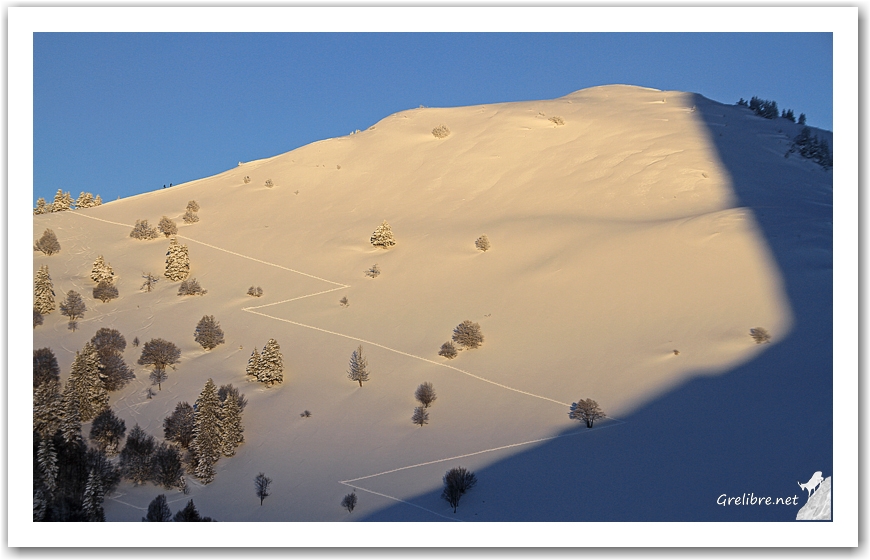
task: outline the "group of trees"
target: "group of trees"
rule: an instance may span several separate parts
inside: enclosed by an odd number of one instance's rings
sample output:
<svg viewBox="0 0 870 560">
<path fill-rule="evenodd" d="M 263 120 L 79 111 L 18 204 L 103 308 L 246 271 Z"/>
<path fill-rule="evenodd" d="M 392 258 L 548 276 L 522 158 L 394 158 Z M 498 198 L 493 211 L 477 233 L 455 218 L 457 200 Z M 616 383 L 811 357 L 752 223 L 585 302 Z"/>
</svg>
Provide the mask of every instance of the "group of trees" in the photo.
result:
<svg viewBox="0 0 870 560">
<path fill-rule="evenodd" d="M 82 209 L 101 205 L 102 201 L 100 195 L 95 196 L 91 193 L 81 192 L 77 200 L 73 201 L 70 192 L 65 193 L 59 188 L 54 198 L 54 202 L 48 205 L 43 197 L 37 199 L 36 207 L 33 214 L 41 214 L 65 211 L 75 209 Z"/>
<path fill-rule="evenodd" d="M 429 413 L 425 410 L 437 399 L 433 386 L 430 382 L 425 382 L 419 385 L 415 393 L 415 397 L 423 406 L 419 407 L 415 407 L 412 417 L 412 422 L 421 427 L 428 423 Z"/>
<path fill-rule="evenodd" d="M 199 220 L 197 213 L 199 211 L 200 207 L 195 200 L 190 200 L 187 205 L 185 214 L 183 216 L 183 221 L 187 224 L 192 224 L 198 222 Z"/>
<path fill-rule="evenodd" d="M 452 337 L 452 341 L 448 341 L 442 344 L 438 354 L 449 359 L 455 358 L 458 354 L 457 344 L 462 349 L 474 349 L 479 347 L 483 344 L 484 338 L 479 323 L 466 320 L 455 327 Z"/>
<path fill-rule="evenodd" d="M 187 505 L 173 516 L 167 502 L 166 498 L 164 494 L 160 494 L 149 504 L 146 516 L 142 518 L 142 522 L 213 522 L 215 520 L 208 516 L 204 517 L 200 515 L 192 499 L 188 501 Z"/>
<path fill-rule="evenodd" d="M 795 121 L 794 111 L 791 109 L 783 109 L 780 114 L 776 101 L 762 99 L 755 96 L 748 102 L 741 97 L 737 103 L 738 106 L 746 107 L 753 111 L 755 114 L 768 119 L 774 119 L 778 117 L 784 118 L 794 123 Z M 806 115 L 801 113 L 798 119 L 798 124 L 803 125 L 806 123 Z"/>
<path fill-rule="evenodd" d="M 246 374 L 269 386 L 283 382 L 283 372 L 284 368 L 283 359 L 278 342 L 274 339 L 269 339 L 261 353 L 254 349 L 246 367 Z"/>
<path fill-rule="evenodd" d="M 786 154 L 787 158 L 789 154 L 797 152 L 803 157 L 814 161 L 820 165 L 826 170 L 831 169 L 833 164 L 832 159 L 832 152 L 826 140 L 820 139 L 817 135 L 811 134 L 809 127 L 804 127 L 798 135 L 794 139 L 790 149 Z"/>
<path fill-rule="evenodd" d="M 118 290 L 114 285 L 115 276 L 112 268 L 104 259 L 101 254 L 94 263 L 91 274 L 91 279 L 98 284 L 93 290 L 93 297 L 100 300 L 104 303 L 118 297 Z"/>
</svg>

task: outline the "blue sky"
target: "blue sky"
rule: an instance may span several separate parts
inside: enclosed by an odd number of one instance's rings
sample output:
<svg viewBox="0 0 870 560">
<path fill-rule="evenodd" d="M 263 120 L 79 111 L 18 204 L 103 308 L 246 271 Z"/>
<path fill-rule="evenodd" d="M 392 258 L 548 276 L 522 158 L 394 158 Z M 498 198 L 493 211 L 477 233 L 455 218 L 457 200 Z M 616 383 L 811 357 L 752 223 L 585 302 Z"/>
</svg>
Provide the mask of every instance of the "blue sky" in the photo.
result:
<svg viewBox="0 0 870 560">
<path fill-rule="evenodd" d="M 59 187 L 76 197 L 81 191 L 100 194 L 105 202 L 217 174 L 245 161 L 281 154 L 311 142 L 364 129 L 392 113 L 422 105 L 436 107 L 555 98 L 583 88 L 616 83 L 694 92 L 727 104 L 756 95 L 807 115 L 808 124 L 832 131 L 833 37 L 831 33 L 35 33 L 33 41 L 34 113 L 34 200 L 41 196 L 50 202 Z"/>
</svg>

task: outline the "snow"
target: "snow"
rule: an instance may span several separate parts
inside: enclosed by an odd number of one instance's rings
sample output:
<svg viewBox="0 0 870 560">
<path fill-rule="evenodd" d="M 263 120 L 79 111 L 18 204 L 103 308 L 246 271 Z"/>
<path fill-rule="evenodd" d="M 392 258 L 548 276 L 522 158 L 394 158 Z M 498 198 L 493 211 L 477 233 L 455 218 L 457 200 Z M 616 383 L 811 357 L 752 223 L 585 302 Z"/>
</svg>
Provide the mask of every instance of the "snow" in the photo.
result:
<svg viewBox="0 0 870 560">
<path fill-rule="evenodd" d="M 791 487 L 806 470 L 832 472 L 831 367 L 832 174 L 799 157 L 783 157 L 799 127 L 782 119 L 770 121 L 692 94 L 618 85 L 590 88 L 553 100 L 401 111 L 354 135 L 324 140 L 275 157 L 245 163 L 218 175 L 78 211 L 33 216 L 33 240 L 51 227 L 63 249 L 53 257 L 34 252 L 33 273 L 47 263 L 56 294 L 91 291 L 89 272 L 99 254 L 112 264 L 120 297 L 103 304 L 85 296 L 88 309 L 73 333 L 56 310 L 33 333 L 33 348 L 52 347 L 65 380 L 76 352 L 102 327 L 117 328 L 129 342 L 124 356 L 138 377 L 110 398 L 117 416 L 162 440 L 162 422 L 180 401 L 194 402 L 208 379 L 237 386 L 250 402 L 243 413 L 244 441 L 233 457 L 218 460 L 215 481 L 205 486 L 188 474 L 189 495 L 124 482 L 104 503 L 108 521 L 140 521 L 153 497 L 165 492 L 173 514 L 193 498 L 200 513 L 224 521 L 685 521 L 793 520 L 797 510 L 767 509 L 747 518 L 716 509 L 715 496 L 745 479 Z M 188 247 L 191 272 L 209 292 L 204 297 L 178 297 L 177 284 L 162 277 L 168 241 L 129 238 L 137 218 L 155 223 L 164 215 L 178 223 L 178 241 Z M 134 364 L 140 353 L 130 342 L 166 338 L 182 349 L 181 361 L 152 400 L 147 399 L 148 369 Z M 284 383 L 268 388 L 244 375 L 249 356 L 271 338 L 278 340 L 284 359 Z M 475 471 L 479 484 L 461 500 L 456 514 L 439 496 L 444 472 L 458 465 Z M 810 444 L 797 459 L 784 450 L 805 430 L 801 409 L 814 401 L 794 387 L 819 385 L 822 404 Z M 437 352 L 464 319 L 480 324 L 485 343 L 448 361 Z M 679 469 L 680 494 L 657 505 L 637 503 L 657 496 L 639 480 L 669 476 L 669 468 Z M 609 417 L 590 430 L 568 417 L 570 402 L 594 398 Z M 196 323 L 206 314 L 220 322 L 227 342 L 206 352 L 193 340 Z M 415 388 L 428 380 L 438 394 L 426 426 L 412 424 Z M 369 380 L 362 387 L 347 379 L 348 360 L 360 344 L 368 361 Z M 398 243 L 387 250 L 371 246 L 372 231 L 387 220 Z M 727 399 L 747 398 L 747 419 L 726 425 Z M 274 480 L 261 507 L 252 482 L 261 471 Z M 755 345 L 748 330 L 761 326 L 773 335 L 771 344 Z M 189 199 L 200 203 L 198 223 L 181 222 Z M 769 464 L 774 448 L 805 464 Z M 151 294 L 139 291 L 145 272 L 161 277 Z M 351 514 L 339 504 L 352 487 L 360 500 Z M 483 253 L 474 244 L 484 231 L 493 245 Z M 755 458 L 733 459 L 739 443 Z M 375 262 L 382 272 L 375 280 L 363 274 Z M 432 129 L 444 124 L 451 135 L 435 139 Z M 245 295 L 249 286 L 262 286 L 262 298 Z M 752 436 L 734 431 L 751 424 Z"/>
</svg>

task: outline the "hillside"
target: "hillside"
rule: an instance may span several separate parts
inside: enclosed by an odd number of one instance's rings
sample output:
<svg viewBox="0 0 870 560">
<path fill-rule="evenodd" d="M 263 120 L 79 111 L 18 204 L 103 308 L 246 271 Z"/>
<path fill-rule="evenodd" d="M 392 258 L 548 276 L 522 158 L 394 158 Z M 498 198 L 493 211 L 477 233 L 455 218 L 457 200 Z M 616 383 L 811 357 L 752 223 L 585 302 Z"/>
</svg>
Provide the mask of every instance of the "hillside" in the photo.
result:
<svg viewBox="0 0 870 560">
<path fill-rule="evenodd" d="M 629 433 L 638 411 L 698 377 L 723 376 L 761 360 L 783 342 L 801 334 L 803 310 L 823 318 L 831 310 L 831 173 L 804 159 L 784 156 L 799 127 L 782 119 L 765 120 L 742 108 L 713 102 L 697 95 L 625 86 L 606 86 L 579 91 L 558 99 L 455 108 L 417 108 L 390 115 L 363 132 L 315 143 L 272 158 L 243 163 L 219 175 L 82 210 L 33 217 L 33 240 L 50 227 L 63 248 L 52 257 L 34 252 L 33 270 L 48 265 L 58 299 L 69 290 L 81 292 L 89 309 L 73 333 L 57 311 L 34 330 L 34 348 L 52 347 L 65 380 L 75 355 L 101 326 L 118 329 L 129 342 L 123 356 L 137 376 L 109 402 L 130 430 L 135 423 L 162 440 L 162 422 L 179 401 L 194 402 L 207 379 L 239 386 L 250 402 L 244 412 L 245 442 L 233 457 L 219 459 L 215 481 L 204 486 L 188 475 L 191 495 L 125 482 L 104 503 L 109 521 L 138 521 L 155 495 L 166 492 L 173 513 L 192 497 L 199 511 L 223 521 L 468 520 L 579 520 L 549 500 L 512 503 L 509 488 L 481 481 L 455 513 L 438 495 L 444 470 L 457 465 L 483 470 L 560 435 L 578 447 L 592 433 L 607 454 L 606 434 Z M 178 222 L 178 240 L 189 248 L 192 274 L 209 293 L 201 297 L 177 296 L 178 283 L 163 278 L 167 238 L 138 241 L 128 236 L 137 218 L 156 225 L 163 215 Z M 134 365 L 142 350 L 130 346 L 133 337 L 170 339 L 182 350 L 181 362 L 152 399 L 147 398 L 149 368 Z M 285 360 L 284 384 L 269 388 L 245 378 L 245 367 L 253 348 L 261 349 L 270 337 L 278 340 Z M 485 344 L 447 361 L 437 351 L 463 319 L 480 323 Z M 90 270 L 99 254 L 114 268 L 120 297 L 105 304 L 93 299 Z M 589 430 L 567 416 L 570 403 L 593 397 L 611 418 Z M 206 352 L 193 339 L 194 328 L 202 315 L 214 315 L 226 334 L 226 343 Z M 792 357 L 824 366 L 832 338 L 830 324 L 822 322 L 811 347 L 803 343 Z M 428 380 L 438 393 L 426 427 L 411 424 L 415 388 Z M 362 387 L 347 379 L 348 360 L 359 344 L 367 357 L 372 379 Z M 384 219 L 391 225 L 398 245 L 388 250 L 373 247 L 368 239 Z M 261 506 L 252 487 L 258 471 L 274 479 L 271 496 Z M 615 487 L 613 519 L 638 517 Z M 181 218 L 190 199 L 198 201 L 200 222 L 186 225 Z M 353 486 L 360 502 L 351 515 L 338 504 Z M 756 345 L 748 332 L 762 326 L 772 334 L 772 344 Z M 138 290 L 145 272 L 162 278 L 152 293 Z M 570 486 L 575 474 L 561 467 L 551 486 Z M 758 381 L 759 394 L 779 398 L 769 381 Z M 474 240 L 485 233 L 492 249 L 478 252 Z M 246 296 L 249 286 L 262 286 L 262 298 Z M 433 128 L 447 125 L 449 137 L 435 138 Z M 363 273 L 376 263 L 382 272 L 376 279 Z M 803 470 L 830 469 L 828 465 L 792 465 Z M 757 375 L 781 375 L 775 364 Z M 829 368 L 812 374 L 831 380 Z M 498 511 L 486 506 L 503 498 Z"/>
</svg>

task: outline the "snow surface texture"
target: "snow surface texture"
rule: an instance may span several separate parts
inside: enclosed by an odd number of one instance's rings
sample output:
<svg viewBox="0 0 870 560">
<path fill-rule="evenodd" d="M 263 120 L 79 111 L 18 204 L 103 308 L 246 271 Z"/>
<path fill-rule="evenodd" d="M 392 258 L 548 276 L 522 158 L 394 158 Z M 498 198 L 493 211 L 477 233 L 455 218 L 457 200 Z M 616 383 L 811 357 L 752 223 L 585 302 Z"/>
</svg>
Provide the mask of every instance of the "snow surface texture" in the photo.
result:
<svg viewBox="0 0 870 560">
<path fill-rule="evenodd" d="M 167 494 L 173 514 L 192 497 L 198 510 L 221 521 L 377 521 L 794 520 L 795 509 L 729 509 L 716 506 L 716 496 L 747 483 L 772 495 L 792 496 L 794 480 L 809 468 L 831 471 L 831 422 L 823 413 L 809 420 L 803 410 L 831 401 L 831 174 L 805 159 L 784 157 L 799 126 L 690 94 L 624 86 L 585 89 L 558 99 L 455 108 L 421 108 L 396 113 L 358 134 L 318 142 L 278 156 L 241 164 L 219 175 L 83 210 L 34 216 L 34 240 L 51 227 L 64 249 L 57 255 L 34 254 L 34 270 L 47 263 L 56 293 L 90 288 L 88 273 L 99 254 L 112 264 L 120 297 L 104 303 L 87 299 L 88 310 L 73 333 L 56 311 L 34 330 L 34 348 L 52 347 L 65 380 L 73 358 L 100 326 L 118 329 L 128 340 L 124 358 L 132 366 L 141 351 L 128 343 L 163 337 L 182 348 L 181 361 L 152 399 L 147 399 L 148 370 L 138 366 L 135 381 L 111 396 L 111 406 L 124 421 L 162 439 L 162 422 L 181 400 L 193 403 L 208 378 L 238 386 L 250 401 L 243 414 L 245 440 L 234 457 L 219 459 L 214 482 L 204 486 L 188 474 L 191 495 Z M 178 223 L 178 240 L 189 249 L 190 271 L 209 291 L 203 298 L 177 297 L 177 283 L 162 277 L 168 241 L 128 238 L 136 219 L 158 220 L 165 215 Z M 124 483 L 104 503 L 109 521 L 138 521 L 162 487 Z M 268 388 L 245 377 L 246 360 L 271 337 L 279 341 L 285 362 L 284 383 Z M 475 471 L 479 484 L 462 499 L 456 514 L 440 496 L 443 473 L 459 465 Z M 437 352 L 464 319 L 480 323 L 485 343 L 448 361 Z M 568 417 L 570 402 L 593 397 L 610 417 L 590 429 Z M 201 316 L 215 315 L 227 342 L 207 352 L 193 340 Z M 411 423 L 416 386 L 428 380 L 439 395 L 423 427 Z M 348 360 L 362 344 L 371 378 L 362 387 L 346 378 Z M 386 219 L 399 243 L 388 250 L 372 247 L 369 236 Z M 259 471 L 274 480 L 262 507 L 252 484 Z M 762 325 L 772 335 L 771 344 L 755 345 L 748 330 Z M 198 223 L 182 222 L 187 201 L 199 201 Z M 149 272 L 161 278 L 151 293 L 140 292 L 141 276 Z M 360 500 L 351 514 L 339 504 L 352 487 Z M 375 261 L 383 273 L 373 282 L 360 274 Z M 484 230 L 493 246 L 479 252 L 474 242 Z M 254 284 L 265 291 L 254 307 L 246 290 Z M 680 481 L 680 492 L 661 492 L 664 480 Z M 433 138 L 432 129 L 444 123 L 452 134 Z M 343 295 L 354 305 L 337 305 Z"/>
</svg>

